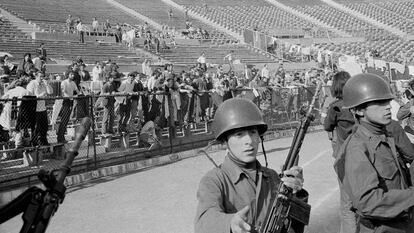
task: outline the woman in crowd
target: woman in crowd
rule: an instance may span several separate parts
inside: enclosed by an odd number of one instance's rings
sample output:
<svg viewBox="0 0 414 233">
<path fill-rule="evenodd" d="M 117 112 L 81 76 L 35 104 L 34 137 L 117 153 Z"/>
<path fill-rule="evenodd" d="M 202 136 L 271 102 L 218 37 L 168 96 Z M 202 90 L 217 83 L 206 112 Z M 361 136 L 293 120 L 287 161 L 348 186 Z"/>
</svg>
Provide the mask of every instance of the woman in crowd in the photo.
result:
<svg viewBox="0 0 414 233">
<path fill-rule="evenodd" d="M 22 73 L 29 74 L 31 73 L 31 71 L 34 67 L 34 65 L 31 58 L 31 54 L 29 53 L 25 53 L 24 56 L 23 61 L 19 64 L 17 73 L 19 77 Z"/>
<path fill-rule="evenodd" d="M 333 77 L 333 81 L 331 91 L 332 96 L 336 99 L 331 103 L 328 108 L 327 116 L 324 121 L 324 128 L 328 133 L 329 140 L 332 140 L 333 153 L 333 157 L 337 159 L 337 155 L 338 150 L 351 132 L 354 125 L 354 118 L 349 109 L 343 109 L 343 88 L 350 77 L 350 74 L 344 71 L 336 73 Z M 344 191 L 342 186 L 340 183 L 340 218 L 341 222 L 340 231 L 341 233 L 356 232 L 356 224 L 355 213 L 351 211 L 352 204 L 349 199 L 348 195 Z"/>
</svg>

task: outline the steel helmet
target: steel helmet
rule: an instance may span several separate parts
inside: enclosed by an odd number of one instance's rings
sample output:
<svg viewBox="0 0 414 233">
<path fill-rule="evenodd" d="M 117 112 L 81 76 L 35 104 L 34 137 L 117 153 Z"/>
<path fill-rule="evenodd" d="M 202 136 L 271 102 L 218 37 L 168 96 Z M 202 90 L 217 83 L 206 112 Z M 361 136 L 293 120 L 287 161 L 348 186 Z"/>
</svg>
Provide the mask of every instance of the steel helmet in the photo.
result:
<svg viewBox="0 0 414 233">
<path fill-rule="evenodd" d="M 238 98 L 233 98 L 223 102 L 218 108 L 215 114 L 212 126 L 216 141 L 224 141 L 225 133 L 231 130 L 246 127 L 253 126 L 257 126 L 258 131 L 261 136 L 267 129 L 267 124 L 264 122 L 261 111 L 259 109 L 252 101 L 246 99 Z"/>
<path fill-rule="evenodd" d="M 348 80 L 344 86 L 343 91 L 343 98 L 344 108 L 353 108 L 367 102 L 381 100 L 390 100 L 394 98 L 394 97 L 388 84 L 384 79 L 377 75 L 369 73 L 365 73 L 363 74 L 359 74 L 352 77 Z"/>
</svg>

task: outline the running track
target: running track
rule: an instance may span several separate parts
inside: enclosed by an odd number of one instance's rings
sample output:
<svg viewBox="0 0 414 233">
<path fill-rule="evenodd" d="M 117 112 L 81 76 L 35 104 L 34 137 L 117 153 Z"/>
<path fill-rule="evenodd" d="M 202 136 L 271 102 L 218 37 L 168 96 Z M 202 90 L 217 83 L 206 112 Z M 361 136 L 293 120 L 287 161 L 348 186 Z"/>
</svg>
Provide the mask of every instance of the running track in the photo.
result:
<svg viewBox="0 0 414 233">
<path fill-rule="evenodd" d="M 127 233 L 131 232 L 146 233 L 193 233 L 193 222 L 196 206 L 196 192 L 199 180 L 213 165 L 205 156 L 197 156 L 171 164 L 117 177 L 107 177 L 85 185 L 72 188 L 67 192 L 66 199 L 52 219 L 47 232 L 58 233 L 77 233 L 81 232 L 94 233 Z M 309 202 L 312 206 L 311 218 L 307 233 L 331 233 L 338 232 L 339 224 L 338 210 L 339 206 L 339 192 L 336 178 L 332 166 L 333 162 L 331 146 L 324 131 L 306 135 L 300 155 L 300 164 L 304 169 L 305 187 L 310 194 Z M 292 138 L 285 138 L 266 142 L 265 144 L 270 167 L 279 171 L 288 152 Z M 0 233 L 6 233 L 19 232 L 22 223 L 20 215 L 6 223 L 0 225 Z M 218 164 L 223 160 L 223 151 L 218 151 L 210 154 Z M 259 155 L 259 160 L 264 164 L 263 156 Z"/>
</svg>

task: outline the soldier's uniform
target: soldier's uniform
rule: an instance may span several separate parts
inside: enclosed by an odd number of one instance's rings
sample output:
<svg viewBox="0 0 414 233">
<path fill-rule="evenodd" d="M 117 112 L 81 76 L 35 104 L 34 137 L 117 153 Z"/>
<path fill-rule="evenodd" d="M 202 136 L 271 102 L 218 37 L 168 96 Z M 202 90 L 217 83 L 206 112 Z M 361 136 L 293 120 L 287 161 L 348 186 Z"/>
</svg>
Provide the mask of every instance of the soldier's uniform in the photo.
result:
<svg viewBox="0 0 414 233">
<path fill-rule="evenodd" d="M 412 150 L 412 144 L 403 138 L 405 135 L 387 130 L 386 125 L 382 125 L 372 121 L 360 121 L 352 133 L 343 144 L 339 151 L 339 156 L 335 164 L 335 168 L 346 192 L 352 201 L 353 210 L 358 214 L 359 232 L 384 232 L 395 233 L 414 232 L 412 213 L 411 207 L 414 206 L 414 189 L 410 184 L 410 178 L 406 170 L 405 164 L 412 161 L 412 156 L 405 152 Z M 393 98 L 387 83 L 378 76 L 370 74 L 363 74 L 352 77 L 344 87 L 344 105 L 348 108 L 354 108 L 372 101 L 387 101 Z M 396 147 L 395 139 L 397 140 L 400 148 Z"/>
<path fill-rule="evenodd" d="M 233 155 L 229 146 L 224 162 L 220 166 L 209 171 L 202 179 L 199 185 L 197 195 L 198 203 L 195 221 L 195 233 L 231 233 L 231 221 L 234 215 L 246 206 L 250 206 L 246 221 L 252 228 L 253 232 L 262 225 L 265 220 L 267 212 L 278 191 L 278 187 L 281 181 L 277 173 L 273 170 L 263 166 L 255 159 L 252 163 L 245 163 L 237 159 L 237 155 Z M 251 127 L 255 127 L 261 136 L 268 128 L 262 117 L 259 109 L 254 103 L 248 100 L 239 98 L 234 98 L 226 101 L 221 104 L 216 112 L 213 124 L 213 130 L 217 140 L 223 142 L 225 135 L 233 130 Z M 288 232 L 303 232 L 303 224 L 292 221 L 292 227 Z M 305 201 L 307 200 L 307 191 L 301 190 L 296 193 L 297 197 Z"/>
</svg>

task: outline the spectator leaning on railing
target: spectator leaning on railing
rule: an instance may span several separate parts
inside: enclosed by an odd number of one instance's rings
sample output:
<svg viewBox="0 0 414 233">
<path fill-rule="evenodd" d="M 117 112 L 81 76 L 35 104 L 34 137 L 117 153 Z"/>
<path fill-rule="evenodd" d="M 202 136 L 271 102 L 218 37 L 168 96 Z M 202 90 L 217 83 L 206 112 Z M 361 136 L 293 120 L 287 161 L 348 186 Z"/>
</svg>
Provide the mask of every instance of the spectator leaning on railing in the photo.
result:
<svg viewBox="0 0 414 233">
<path fill-rule="evenodd" d="M 47 135 L 48 125 L 48 120 L 46 108 L 46 100 L 37 100 L 36 111 L 35 119 L 36 119 L 34 134 L 32 138 L 32 145 L 48 145 Z M 38 70 L 35 74 L 35 79 L 28 84 L 26 88 L 31 95 L 34 95 L 39 98 L 45 98 L 48 94 L 52 94 L 52 89 L 48 83 L 44 79 L 44 73 Z"/>
<path fill-rule="evenodd" d="M 21 101 L 17 101 L 13 100 L 14 101 L 8 101 L 4 103 L 4 107 L 2 111 L 0 117 L 0 124 L 4 130 L 10 131 L 14 128 L 12 122 L 17 120 L 18 110 L 21 104 Z M 17 79 L 10 84 L 7 91 L 3 96 L 2 99 L 6 99 L 21 98 L 29 94 L 25 87 L 26 83 L 23 79 Z M 14 136 L 16 148 L 23 146 L 22 135 L 22 130 L 15 130 Z M 2 137 L 3 139 L 6 137 Z"/>
<path fill-rule="evenodd" d="M 57 141 L 60 143 L 65 143 L 66 141 L 64 135 L 66 132 L 66 128 L 70 118 L 72 110 L 73 104 L 73 100 L 74 99 L 70 98 L 71 99 L 65 98 L 62 103 L 62 107 L 59 114 L 61 118 L 60 124 L 56 134 L 57 134 Z M 79 89 L 74 81 L 75 73 L 74 71 L 69 72 L 69 73 L 67 78 L 61 82 L 61 88 L 62 96 L 65 97 L 73 97 L 80 93 Z"/>
<path fill-rule="evenodd" d="M 115 85 L 114 80 L 116 78 L 116 74 L 114 73 L 109 76 L 109 82 L 105 83 L 102 89 L 102 95 L 105 95 L 102 100 L 102 107 L 104 107 L 104 112 L 102 122 L 102 134 L 114 134 L 113 127 L 115 115 L 115 111 L 114 106 L 115 102 L 115 98 L 111 95 L 115 93 L 117 89 Z"/>
</svg>

